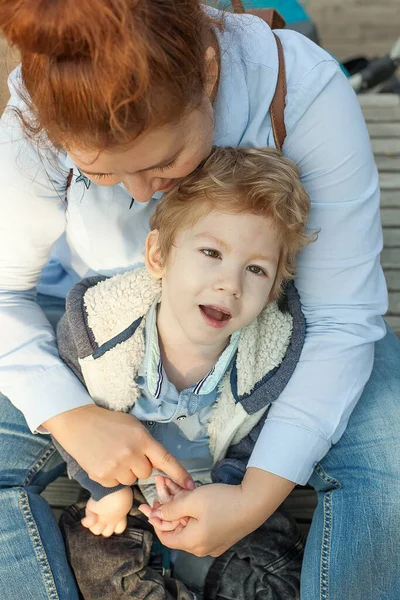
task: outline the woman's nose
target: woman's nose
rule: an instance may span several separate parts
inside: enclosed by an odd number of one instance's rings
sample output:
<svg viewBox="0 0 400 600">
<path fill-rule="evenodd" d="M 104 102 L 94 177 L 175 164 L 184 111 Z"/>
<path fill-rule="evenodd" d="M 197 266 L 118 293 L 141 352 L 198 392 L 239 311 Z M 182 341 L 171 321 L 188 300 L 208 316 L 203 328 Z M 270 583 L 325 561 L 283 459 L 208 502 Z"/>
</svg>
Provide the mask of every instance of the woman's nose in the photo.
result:
<svg viewBox="0 0 400 600">
<path fill-rule="evenodd" d="M 123 182 L 124 187 L 136 202 L 145 203 L 151 199 L 152 195 L 152 189 L 144 179 L 139 178 L 136 176 L 133 178 L 125 178 Z"/>
<path fill-rule="evenodd" d="M 136 175 L 125 179 L 123 182 L 124 187 L 137 202 L 144 203 L 148 202 L 156 192 L 162 190 L 166 185 L 166 180 L 161 178 L 154 178 L 148 179 L 140 175 Z"/>
</svg>

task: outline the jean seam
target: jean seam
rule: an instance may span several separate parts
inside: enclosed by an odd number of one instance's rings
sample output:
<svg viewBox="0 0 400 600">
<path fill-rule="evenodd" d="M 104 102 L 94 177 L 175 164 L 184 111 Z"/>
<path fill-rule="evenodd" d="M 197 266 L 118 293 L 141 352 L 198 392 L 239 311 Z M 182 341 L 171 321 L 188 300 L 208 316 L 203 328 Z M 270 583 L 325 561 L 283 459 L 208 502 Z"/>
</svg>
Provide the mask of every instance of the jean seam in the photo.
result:
<svg viewBox="0 0 400 600">
<path fill-rule="evenodd" d="M 22 485 L 26 486 L 30 485 L 34 477 L 44 466 L 53 455 L 56 451 L 56 450 L 52 442 L 42 455 L 37 459 L 35 461 L 28 471 Z"/>
<path fill-rule="evenodd" d="M 333 491 L 325 493 L 324 500 L 324 523 L 322 547 L 320 569 L 321 567 L 320 592 L 320 600 L 329 600 L 329 562 L 331 543 L 332 510 L 332 495 Z"/>
<path fill-rule="evenodd" d="M 341 486 L 340 482 L 336 479 L 328 475 L 320 463 L 318 463 L 315 467 L 315 472 L 321 480 L 325 482 L 326 483 L 333 485 L 333 486 L 338 489 L 342 487 Z"/>
<path fill-rule="evenodd" d="M 54 579 L 47 557 L 38 529 L 30 507 L 28 495 L 24 490 L 21 489 L 19 502 L 22 514 L 25 520 L 30 538 L 36 555 L 48 596 L 49 600 L 60 600 L 56 588 Z"/>
<path fill-rule="evenodd" d="M 340 482 L 336 479 L 328 475 L 320 463 L 318 463 L 315 468 L 315 472 L 320 479 L 326 483 L 335 487 L 335 489 L 324 493 L 323 507 L 324 517 L 324 521 L 320 567 L 320 600 L 329 600 L 329 567 L 331 544 L 332 529 L 333 509 L 333 494 L 336 490 L 341 488 Z"/>
</svg>

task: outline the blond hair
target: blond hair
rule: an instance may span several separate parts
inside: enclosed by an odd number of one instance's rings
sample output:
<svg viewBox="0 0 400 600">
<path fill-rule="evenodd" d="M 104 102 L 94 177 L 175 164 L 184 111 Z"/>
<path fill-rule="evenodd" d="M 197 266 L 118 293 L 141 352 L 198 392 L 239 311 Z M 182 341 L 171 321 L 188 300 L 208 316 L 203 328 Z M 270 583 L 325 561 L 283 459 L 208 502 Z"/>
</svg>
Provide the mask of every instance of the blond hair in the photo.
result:
<svg viewBox="0 0 400 600">
<path fill-rule="evenodd" d="M 300 173 L 295 163 L 274 149 L 214 148 L 209 157 L 193 172 L 177 184 L 159 203 L 150 221 L 151 228 L 159 231 L 159 246 L 162 259 L 165 263 L 178 232 L 193 226 L 201 218 L 213 210 L 233 214 L 249 213 L 267 218 L 271 221 L 277 232 L 281 248 L 275 281 L 269 299 L 277 299 L 285 282 L 293 278 L 295 271 L 295 259 L 298 252 L 312 241 L 315 236 L 305 233 L 310 207 L 309 198 L 300 180 Z"/>
</svg>

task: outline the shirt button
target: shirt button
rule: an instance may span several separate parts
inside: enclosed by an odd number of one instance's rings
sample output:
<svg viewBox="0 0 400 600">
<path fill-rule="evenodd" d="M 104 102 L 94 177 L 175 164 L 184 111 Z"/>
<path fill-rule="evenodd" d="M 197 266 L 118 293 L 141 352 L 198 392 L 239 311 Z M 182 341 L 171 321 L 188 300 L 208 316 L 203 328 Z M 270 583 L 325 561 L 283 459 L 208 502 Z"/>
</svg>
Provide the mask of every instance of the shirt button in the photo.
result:
<svg viewBox="0 0 400 600">
<path fill-rule="evenodd" d="M 177 419 L 179 421 L 186 419 L 186 415 L 180 415 L 182 416 L 178 416 Z"/>
<path fill-rule="evenodd" d="M 148 422 L 147 420 L 147 426 L 149 427 L 153 427 L 155 425 L 155 421 L 153 421 L 149 420 Z"/>
</svg>

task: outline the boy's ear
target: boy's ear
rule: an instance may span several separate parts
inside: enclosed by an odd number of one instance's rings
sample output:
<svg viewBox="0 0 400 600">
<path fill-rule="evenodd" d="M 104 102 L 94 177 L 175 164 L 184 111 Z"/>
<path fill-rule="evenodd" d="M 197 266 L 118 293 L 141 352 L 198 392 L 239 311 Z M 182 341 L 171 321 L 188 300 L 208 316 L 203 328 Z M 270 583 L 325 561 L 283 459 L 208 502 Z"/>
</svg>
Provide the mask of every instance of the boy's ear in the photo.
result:
<svg viewBox="0 0 400 600">
<path fill-rule="evenodd" d="M 159 246 L 159 234 L 158 230 L 152 230 L 148 235 L 146 239 L 145 248 L 145 261 L 146 267 L 152 276 L 157 279 L 161 279 L 164 273 L 164 269 L 161 258 L 161 254 Z"/>
</svg>

